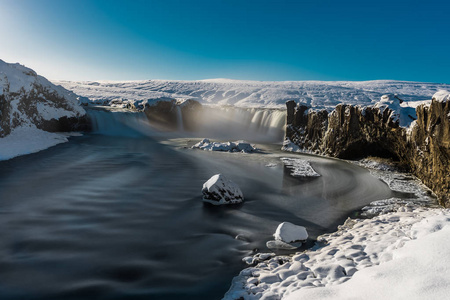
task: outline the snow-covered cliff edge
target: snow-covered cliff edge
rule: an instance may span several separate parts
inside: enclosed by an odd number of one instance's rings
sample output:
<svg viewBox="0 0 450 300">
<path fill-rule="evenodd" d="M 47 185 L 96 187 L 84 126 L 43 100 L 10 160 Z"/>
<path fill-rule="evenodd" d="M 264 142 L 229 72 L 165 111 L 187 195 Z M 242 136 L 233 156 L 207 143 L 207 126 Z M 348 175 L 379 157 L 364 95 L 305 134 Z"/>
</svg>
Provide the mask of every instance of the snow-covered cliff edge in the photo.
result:
<svg viewBox="0 0 450 300">
<path fill-rule="evenodd" d="M 64 132 L 82 130 L 88 128 L 85 110 L 78 103 L 77 96 L 60 86 L 55 85 L 32 70 L 19 64 L 11 64 L 0 60 L 0 160 L 44 149 L 55 144 L 66 141 L 65 136 L 52 134 L 48 132 Z"/>
</svg>

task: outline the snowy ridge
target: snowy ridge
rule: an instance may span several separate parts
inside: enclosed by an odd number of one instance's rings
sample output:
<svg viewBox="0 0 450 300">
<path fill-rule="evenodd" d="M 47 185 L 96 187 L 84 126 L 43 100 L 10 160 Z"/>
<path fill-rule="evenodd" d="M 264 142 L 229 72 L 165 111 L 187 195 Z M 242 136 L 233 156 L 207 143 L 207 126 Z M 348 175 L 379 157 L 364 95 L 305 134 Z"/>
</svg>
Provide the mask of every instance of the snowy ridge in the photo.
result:
<svg viewBox="0 0 450 300">
<path fill-rule="evenodd" d="M 0 160 L 8 159 L 20 155 L 36 152 L 66 141 L 67 134 L 52 133 L 39 129 L 54 130 L 59 128 L 55 126 L 61 118 L 79 118 L 87 113 L 78 103 L 78 96 L 60 86 L 55 85 L 32 70 L 19 64 L 11 64 L 0 60 Z"/>
<path fill-rule="evenodd" d="M 70 117 L 85 114 L 85 110 L 78 105 L 78 97 L 73 93 L 60 86 L 55 85 L 42 76 L 36 74 L 36 72 L 31 69 L 17 63 L 13 64 L 7 63 L 0 59 L 0 95 L 13 97 L 17 98 L 20 94 L 25 95 L 35 92 L 36 94 L 36 98 L 44 97 L 41 90 L 65 99 L 66 112 L 64 113 L 58 111 L 54 117 L 56 119 L 62 116 Z M 52 106 L 53 103 L 47 102 L 49 103 L 39 103 L 42 105 Z M 45 116 L 48 118 L 53 117 L 50 115 Z"/>
<path fill-rule="evenodd" d="M 204 104 L 219 105 L 232 105 L 240 107 L 250 107 L 285 108 L 286 100 L 295 100 L 300 103 L 319 109 L 333 109 L 336 105 L 341 103 L 357 105 L 365 105 L 376 104 L 384 94 L 396 94 L 400 98 L 406 101 L 428 100 L 439 90 L 450 90 L 450 84 L 427 83 L 385 80 L 356 82 L 346 81 L 296 81 L 274 82 L 248 81 L 224 79 L 208 79 L 210 80 L 184 81 L 150 80 L 146 81 L 111 82 L 80 82 L 58 81 L 54 82 L 80 95 L 87 97 L 92 101 L 108 101 L 116 99 L 131 100 L 143 100 L 167 97 L 178 99 L 196 99 Z"/>
</svg>

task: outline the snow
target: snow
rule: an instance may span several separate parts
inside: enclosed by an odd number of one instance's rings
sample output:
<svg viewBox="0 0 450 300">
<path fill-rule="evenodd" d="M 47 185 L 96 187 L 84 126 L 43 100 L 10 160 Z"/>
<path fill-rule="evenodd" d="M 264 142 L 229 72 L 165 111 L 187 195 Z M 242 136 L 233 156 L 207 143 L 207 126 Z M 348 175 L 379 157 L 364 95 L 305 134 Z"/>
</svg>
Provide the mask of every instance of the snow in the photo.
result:
<svg viewBox="0 0 450 300">
<path fill-rule="evenodd" d="M 384 94 L 395 94 L 405 101 L 421 101 L 430 99 L 432 95 L 440 90 L 450 90 L 450 84 L 445 84 L 384 80 L 355 82 L 347 81 L 295 81 L 273 82 L 252 81 L 221 79 L 209 79 L 211 80 L 181 81 L 156 80 L 117 82 L 110 81 L 96 82 L 82 82 L 54 81 L 79 95 L 87 97 L 94 101 L 107 101 L 119 98 L 126 100 L 137 100 L 141 101 L 163 97 L 167 97 L 175 99 L 192 99 L 197 100 L 204 104 L 219 105 L 231 105 L 239 107 L 285 108 L 285 102 L 290 99 L 317 109 L 327 109 L 332 110 L 336 105 L 341 103 L 365 106 L 375 104 Z"/>
<path fill-rule="evenodd" d="M 214 205 L 233 204 L 241 203 L 243 200 L 243 195 L 238 185 L 227 178 L 222 174 L 217 174 L 213 176 L 207 181 L 203 185 L 202 193 L 203 195 L 203 201 Z"/>
<path fill-rule="evenodd" d="M 69 111 L 65 109 L 55 107 L 41 102 L 36 104 L 36 107 L 40 116 L 45 120 L 58 119 L 64 117 L 76 117 L 76 116 L 75 112 Z"/>
<path fill-rule="evenodd" d="M 335 300 L 346 299 L 364 299 L 369 300 L 374 299 L 406 299 L 410 300 L 419 299 L 448 299 L 448 294 L 450 290 L 450 264 L 446 263 L 450 253 L 450 231 L 448 210 L 439 215 L 432 216 L 411 226 L 410 239 L 404 238 L 407 242 L 404 247 L 400 247 L 391 251 L 392 260 L 381 265 L 359 271 L 347 282 L 341 285 L 323 287 L 315 289 L 303 289 L 286 296 L 285 300 L 304 299 L 331 299 Z"/>
<path fill-rule="evenodd" d="M 373 216 L 382 213 L 394 212 L 400 210 L 411 211 L 417 207 L 434 205 L 436 200 L 430 189 L 423 184 L 419 179 L 410 174 L 399 171 L 395 166 L 387 162 L 378 161 L 373 159 L 363 159 L 354 163 L 366 167 L 373 176 L 378 178 L 389 186 L 389 188 L 393 191 L 404 195 L 402 199 L 394 197 L 371 202 L 370 204 L 362 208 L 362 216 Z"/>
<path fill-rule="evenodd" d="M 31 69 L 17 63 L 13 64 L 7 63 L 0 59 L 0 90 L 2 95 L 9 94 L 25 93 L 27 94 L 39 87 L 45 89 L 51 93 L 56 93 L 57 96 L 65 99 L 65 104 L 71 109 L 66 111 L 66 116 L 80 115 L 84 115 L 85 113 L 84 109 L 78 104 L 78 98 L 76 95 L 60 86 L 56 86 L 45 78 L 36 74 L 36 72 Z M 62 115 L 62 112 L 58 110 L 58 115 Z"/>
<path fill-rule="evenodd" d="M 236 152 L 249 153 L 257 151 L 257 148 L 253 146 L 249 143 L 244 141 L 226 142 L 222 143 L 218 142 L 212 142 L 208 139 L 205 138 L 196 144 L 191 147 L 194 149 L 198 149 L 211 151 L 215 151 Z"/>
<path fill-rule="evenodd" d="M 278 226 L 274 235 L 275 239 L 275 240 L 282 241 L 286 243 L 289 243 L 301 241 L 305 241 L 308 237 L 308 235 L 305 227 L 301 226 L 295 225 L 289 222 L 283 222 Z"/>
<path fill-rule="evenodd" d="M 450 263 L 446 259 L 450 254 L 450 216 L 450 210 L 444 209 L 418 208 L 411 212 L 399 211 L 382 215 L 369 219 L 349 219 L 334 233 L 321 236 L 318 243 L 314 248 L 290 257 L 282 256 L 275 256 L 252 267 L 245 269 L 234 279 L 231 288 L 223 299 L 285 299 L 289 300 L 302 299 L 445 299 L 450 291 Z"/>
<path fill-rule="evenodd" d="M 446 90 L 440 90 L 434 94 L 432 98 L 434 100 L 440 102 L 446 102 L 450 100 L 450 92 Z"/>
<path fill-rule="evenodd" d="M 291 176 L 298 177 L 319 177 L 320 175 L 313 169 L 308 161 L 303 159 L 295 158 L 281 158 L 282 161 L 287 168 L 291 170 Z"/>
<path fill-rule="evenodd" d="M 7 160 L 17 156 L 33 153 L 43 150 L 61 143 L 67 142 L 69 134 L 63 133 L 52 133 L 41 130 L 32 125 L 30 126 L 25 126 L 17 127 L 7 136 L 3 138 L 0 138 L 0 160 Z"/>
<path fill-rule="evenodd" d="M 415 110 L 414 104 L 409 104 L 410 102 L 407 103 L 410 105 L 402 105 L 403 100 L 402 100 L 396 95 L 391 94 L 387 95 L 383 95 L 379 101 L 373 106 L 380 109 L 381 113 L 383 113 L 385 109 L 389 108 L 391 111 L 390 116 L 394 122 L 399 122 L 400 127 L 409 127 L 412 122 L 417 118 Z M 416 101 L 422 103 L 424 101 Z"/>
</svg>

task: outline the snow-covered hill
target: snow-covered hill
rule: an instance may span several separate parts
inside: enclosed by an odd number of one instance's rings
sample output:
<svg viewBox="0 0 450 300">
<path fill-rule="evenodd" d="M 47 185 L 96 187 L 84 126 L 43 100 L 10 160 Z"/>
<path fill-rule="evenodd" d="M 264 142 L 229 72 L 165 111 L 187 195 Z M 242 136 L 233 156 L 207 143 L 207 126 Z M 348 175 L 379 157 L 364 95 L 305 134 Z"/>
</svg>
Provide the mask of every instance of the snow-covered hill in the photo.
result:
<svg viewBox="0 0 450 300">
<path fill-rule="evenodd" d="M 78 96 L 60 86 L 55 85 L 32 70 L 19 64 L 9 64 L 0 59 L 0 160 L 9 158 L 18 155 L 37 151 L 67 140 L 66 137 L 44 131 L 67 131 L 75 129 L 79 124 L 79 119 L 86 114 L 83 108 L 78 104 Z"/>
<path fill-rule="evenodd" d="M 195 99 L 204 104 L 232 105 L 240 107 L 252 107 L 285 108 L 286 100 L 294 100 L 316 108 L 324 108 L 331 109 L 340 103 L 366 105 L 373 104 L 379 101 L 382 95 L 389 94 L 396 94 L 405 101 L 429 100 L 439 89 L 450 90 L 450 84 L 443 84 L 384 80 L 357 82 L 345 81 L 297 81 L 275 82 L 245 81 L 224 79 L 213 79 L 209 80 L 189 81 L 172 81 L 160 80 L 113 82 L 106 81 L 94 82 L 77 82 L 59 81 L 55 82 L 80 95 L 87 97 L 92 101 L 103 102 L 117 99 L 128 100 L 145 100 L 164 97 L 179 99 Z"/>
</svg>

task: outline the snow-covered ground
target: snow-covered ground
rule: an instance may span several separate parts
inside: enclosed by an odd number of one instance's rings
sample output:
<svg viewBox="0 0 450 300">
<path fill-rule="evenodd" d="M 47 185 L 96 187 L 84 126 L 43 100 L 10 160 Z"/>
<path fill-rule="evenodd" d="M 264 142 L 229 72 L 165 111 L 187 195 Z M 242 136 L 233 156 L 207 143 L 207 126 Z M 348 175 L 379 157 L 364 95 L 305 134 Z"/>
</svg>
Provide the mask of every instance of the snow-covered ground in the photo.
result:
<svg viewBox="0 0 450 300">
<path fill-rule="evenodd" d="M 233 281 L 232 287 L 223 299 L 371 299 L 446 299 L 450 290 L 450 264 L 446 258 L 450 256 L 450 221 L 450 211 L 446 209 L 417 208 L 412 211 L 400 210 L 396 212 L 385 214 L 369 219 L 348 220 L 334 233 L 320 237 L 322 245 L 290 257 L 279 257 L 267 255 L 268 260 L 261 262 L 257 265 L 243 270 Z"/>
<path fill-rule="evenodd" d="M 272 254 L 259 253 L 253 257 L 246 257 L 242 260 L 253 266 L 243 270 L 233 281 L 232 285 L 224 299 L 296 299 L 424 299 L 425 297 L 435 299 L 448 299 L 444 296 L 450 292 L 450 265 L 445 258 L 450 254 L 450 238 L 444 236 L 450 234 L 450 210 L 437 207 L 429 189 L 413 176 L 397 171 L 394 165 L 384 161 L 365 159 L 356 163 L 369 169 L 372 175 L 385 182 L 393 191 L 410 194 L 410 198 L 402 199 L 392 198 L 374 202 L 363 209 L 363 215 L 373 216 L 371 219 L 348 219 L 336 232 L 319 237 L 315 247 L 293 256 L 276 256 Z"/>
<path fill-rule="evenodd" d="M 365 105 L 376 104 L 384 94 L 396 94 L 405 101 L 412 101 L 429 100 L 433 94 L 443 89 L 450 90 L 450 84 L 427 83 L 385 80 L 354 82 L 350 81 L 296 81 L 274 82 L 248 81 L 221 79 L 212 79 L 210 80 L 185 81 L 150 80 L 146 81 L 111 82 L 104 81 L 94 82 L 81 82 L 55 81 L 54 84 L 59 84 L 81 96 L 87 97 L 92 101 L 100 102 L 115 100 L 136 100 L 143 101 L 165 97 L 180 99 L 195 99 L 205 104 L 230 105 L 241 107 L 258 107 L 285 108 L 286 100 L 295 100 L 300 103 L 319 109 L 323 108 L 332 109 L 339 103 L 359 105 Z"/>
<path fill-rule="evenodd" d="M 3 138 L 0 138 L 0 160 L 7 160 L 17 156 L 33 153 L 43 150 L 61 143 L 67 142 L 69 136 L 78 135 L 78 133 L 51 133 L 38 129 L 33 125 L 24 125 L 26 126 L 17 127 L 7 136 Z"/>
</svg>

